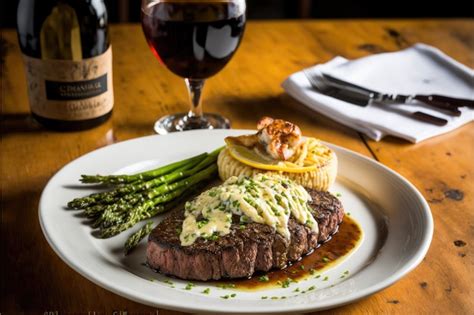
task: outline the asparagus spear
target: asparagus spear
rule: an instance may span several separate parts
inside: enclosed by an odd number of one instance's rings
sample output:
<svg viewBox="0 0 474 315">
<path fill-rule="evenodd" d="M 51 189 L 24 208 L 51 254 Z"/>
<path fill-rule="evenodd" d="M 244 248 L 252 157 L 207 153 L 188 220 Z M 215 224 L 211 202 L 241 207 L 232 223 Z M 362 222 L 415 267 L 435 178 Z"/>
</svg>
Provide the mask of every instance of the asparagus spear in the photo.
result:
<svg viewBox="0 0 474 315">
<path fill-rule="evenodd" d="M 111 212 L 129 210 L 134 205 L 138 203 L 144 202 L 147 198 L 142 194 L 138 193 L 136 194 L 132 194 L 117 198 L 113 203 L 107 204 L 99 204 L 93 205 L 83 209 L 84 215 L 90 218 L 95 218 L 101 214 L 106 211 L 113 211 Z"/>
<path fill-rule="evenodd" d="M 68 203 L 68 208 L 79 209 L 83 209 L 98 204 L 107 204 L 116 202 L 117 196 L 129 194 L 137 191 L 149 189 L 161 184 L 171 183 L 175 181 L 192 175 L 216 161 L 217 156 L 222 149 L 221 147 L 204 157 L 197 158 L 189 163 L 168 174 L 161 176 L 145 182 L 139 180 L 112 191 L 90 195 L 90 196 L 74 199 Z M 96 207 L 93 211 L 95 212 L 100 209 L 105 209 L 102 207 Z"/>
<path fill-rule="evenodd" d="M 181 167 L 169 174 L 163 175 L 147 181 L 141 181 L 139 180 L 111 191 L 101 193 L 93 194 L 89 196 L 74 199 L 68 203 L 68 208 L 81 209 L 100 204 L 108 204 L 116 202 L 120 196 L 130 194 L 140 190 L 152 188 L 160 184 L 171 182 L 175 178 L 185 177 L 185 171 L 192 167 L 197 166 L 195 165 L 204 159 L 191 162 L 187 165 Z"/>
<path fill-rule="evenodd" d="M 153 227 L 153 221 L 149 221 L 141 228 L 136 232 L 129 237 L 125 243 L 124 247 L 125 251 L 125 255 L 128 255 L 138 244 L 142 239 L 150 233 Z"/>
<path fill-rule="evenodd" d="M 177 197 L 184 192 L 185 189 L 179 189 L 167 194 L 148 201 L 136 208 L 129 212 L 126 222 L 105 228 L 100 231 L 100 237 L 104 238 L 108 238 L 116 235 L 132 227 L 137 223 L 147 216 L 149 209 L 154 206 L 171 200 Z"/>
<path fill-rule="evenodd" d="M 211 165 L 195 174 L 189 177 L 173 183 L 168 185 L 164 184 L 148 191 L 146 194 L 149 198 L 153 198 L 160 195 L 167 193 L 176 189 L 180 187 L 193 185 L 202 180 L 201 177 L 206 176 L 206 179 L 217 170 L 217 164 L 211 164 Z"/>
<path fill-rule="evenodd" d="M 152 179 L 159 176 L 167 174 L 187 164 L 200 159 L 208 155 L 204 153 L 181 161 L 180 161 L 164 166 L 155 169 L 132 175 L 110 175 L 106 176 L 98 175 L 81 175 L 80 181 L 83 183 L 93 183 L 114 184 L 129 183 L 134 182 L 140 180 L 147 180 Z"/>
</svg>

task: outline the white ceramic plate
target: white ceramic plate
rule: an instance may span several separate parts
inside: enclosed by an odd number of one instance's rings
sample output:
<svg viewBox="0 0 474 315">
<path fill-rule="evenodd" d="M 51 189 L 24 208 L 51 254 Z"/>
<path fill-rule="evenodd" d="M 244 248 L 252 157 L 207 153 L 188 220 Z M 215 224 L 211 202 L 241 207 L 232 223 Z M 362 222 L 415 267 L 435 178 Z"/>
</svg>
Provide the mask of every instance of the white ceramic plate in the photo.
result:
<svg viewBox="0 0 474 315">
<path fill-rule="evenodd" d="M 105 147 L 85 155 L 68 164 L 49 181 L 42 194 L 39 207 L 40 222 L 47 240 L 58 255 L 75 270 L 93 282 L 117 294 L 139 302 L 157 307 L 196 312 L 273 313 L 314 311 L 338 306 L 352 302 L 374 293 L 392 284 L 408 273 L 420 263 L 427 252 L 433 234 L 433 221 L 428 204 L 414 186 L 401 176 L 381 164 L 351 151 L 331 145 L 339 158 L 339 173 L 337 181 L 331 190 L 340 193 L 342 202 L 346 210 L 362 227 L 364 235 L 361 244 L 338 265 L 322 272 L 322 277 L 304 280 L 287 288 L 270 289 L 254 292 L 244 292 L 231 289 L 222 289 L 205 284 L 198 284 L 190 290 L 184 290 L 187 282 L 173 279 L 171 284 L 163 281 L 169 278 L 153 272 L 143 265 L 145 258 L 145 240 L 130 256 L 124 257 L 122 252 L 124 241 L 137 227 L 110 239 L 99 239 L 93 236 L 91 229 L 76 212 L 64 208 L 68 201 L 79 196 L 84 196 L 95 191 L 79 185 L 78 180 L 81 174 L 133 173 L 211 150 L 223 145 L 225 136 L 251 133 L 244 130 L 215 130 L 211 131 L 192 131 L 161 136 L 151 136 L 123 142 Z M 291 292 L 298 286 L 303 290 L 312 286 L 317 288 L 303 294 Z M 236 297 L 226 299 L 220 298 L 236 292 Z M 208 287 L 212 288 L 207 296 L 201 292 Z M 350 276 L 340 277 L 347 269 Z M 269 296 L 263 301 L 261 296 Z"/>
</svg>

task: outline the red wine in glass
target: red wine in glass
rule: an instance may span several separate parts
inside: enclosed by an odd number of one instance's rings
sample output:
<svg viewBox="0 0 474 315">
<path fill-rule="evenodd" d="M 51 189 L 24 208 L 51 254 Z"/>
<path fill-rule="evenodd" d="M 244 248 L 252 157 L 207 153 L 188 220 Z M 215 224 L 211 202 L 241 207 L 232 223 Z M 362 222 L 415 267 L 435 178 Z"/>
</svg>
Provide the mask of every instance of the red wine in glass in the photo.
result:
<svg viewBox="0 0 474 315">
<path fill-rule="evenodd" d="M 216 0 L 198 1 L 187 0 L 181 1 L 152 1 L 142 0 L 142 23 L 144 34 L 153 53 L 170 71 L 185 79 L 190 93 L 192 106 L 190 112 L 185 114 L 175 114 L 164 117 L 157 122 L 155 129 L 161 133 L 179 130 L 211 128 L 229 128 L 228 120 L 217 114 L 203 114 L 200 101 L 204 80 L 218 73 L 230 60 L 239 46 L 245 27 L 245 1 L 220 1 Z"/>
</svg>

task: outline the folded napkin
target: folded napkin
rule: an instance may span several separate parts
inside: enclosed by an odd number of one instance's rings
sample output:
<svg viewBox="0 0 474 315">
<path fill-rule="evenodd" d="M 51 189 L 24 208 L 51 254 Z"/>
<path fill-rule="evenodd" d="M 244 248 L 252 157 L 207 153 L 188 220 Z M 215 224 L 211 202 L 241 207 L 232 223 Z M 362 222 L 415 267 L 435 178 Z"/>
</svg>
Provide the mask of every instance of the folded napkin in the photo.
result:
<svg viewBox="0 0 474 315">
<path fill-rule="evenodd" d="M 317 70 L 358 85 L 384 93 L 407 94 L 438 94 L 461 98 L 474 99 L 474 70 L 454 60 L 436 48 L 423 44 L 417 44 L 402 51 L 378 54 L 354 60 L 337 57 L 326 63 L 314 66 Z M 422 111 L 448 120 L 448 124 L 444 126 L 438 126 L 415 120 L 397 112 L 389 110 L 383 105 L 371 104 L 365 107 L 355 105 L 321 94 L 312 88 L 303 71 L 294 74 L 284 81 L 282 85 L 286 92 L 310 108 L 338 122 L 365 134 L 369 137 L 377 141 L 388 135 L 396 136 L 414 143 L 451 131 L 469 122 L 474 120 L 474 110 L 464 107 L 460 108 L 462 113 L 460 117 L 455 117 L 444 114 L 423 105 L 389 105 L 399 111 L 405 111 L 409 112 Z"/>
</svg>

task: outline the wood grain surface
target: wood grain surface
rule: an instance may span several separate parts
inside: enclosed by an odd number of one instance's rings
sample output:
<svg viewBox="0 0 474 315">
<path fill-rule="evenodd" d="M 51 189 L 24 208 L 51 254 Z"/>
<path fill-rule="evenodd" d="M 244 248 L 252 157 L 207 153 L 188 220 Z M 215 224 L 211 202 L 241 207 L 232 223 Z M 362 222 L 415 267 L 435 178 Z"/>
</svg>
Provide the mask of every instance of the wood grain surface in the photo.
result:
<svg viewBox="0 0 474 315">
<path fill-rule="evenodd" d="M 325 312 L 329 314 L 363 314 L 384 313 L 407 314 L 472 314 L 474 309 L 474 264 L 472 248 L 474 241 L 474 123 L 469 124 L 453 132 L 415 145 L 390 137 L 378 142 L 371 141 L 354 131 L 308 110 L 284 93 L 279 84 L 290 74 L 315 63 L 324 62 L 337 55 L 355 58 L 379 52 L 397 50 L 419 42 L 437 46 L 451 56 L 472 68 L 474 64 L 474 22 L 470 20 L 393 20 L 389 21 L 341 20 L 249 22 L 241 48 L 229 65 L 207 83 L 204 98 L 204 110 L 221 113 L 230 118 L 234 128 L 254 128 L 256 120 L 263 115 L 283 117 L 298 124 L 306 134 L 340 145 L 380 161 L 409 179 L 429 201 L 435 221 L 434 238 L 428 254 L 419 267 L 391 287 L 353 304 Z M 1 268 L 2 292 L 0 314 L 43 314 L 49 312 L 84 314 L 111 314 L 120 311 L 130 314 L 156 314 L 156 310 L 120 297 L 90 282 L 71 269 L 53 252 L 42 234 L 38 220 L 37 208 L 41 191 L 51 176 L 68 162 L 94 149 L 131 138 L 152 134 L 152 127 L 156 118 L 168 113 L 188 110 L 186 91 L 182 81 L 158 64 L 147 47 L 139 25 L 112 25 L 111 30 L 114 59 L 115 108 L 112 119 L 95 129 L 79 132 L 60 133 L 46 130 L 30 117 L 23 66 L 15 31 L 4 29 L 0 47 L 2 67 L 1 94 L 1 143 L 0 150 L 1 182 Z M 159 310 L 159 314 L 180 314 L 173 311 Z"/>
</svg>

